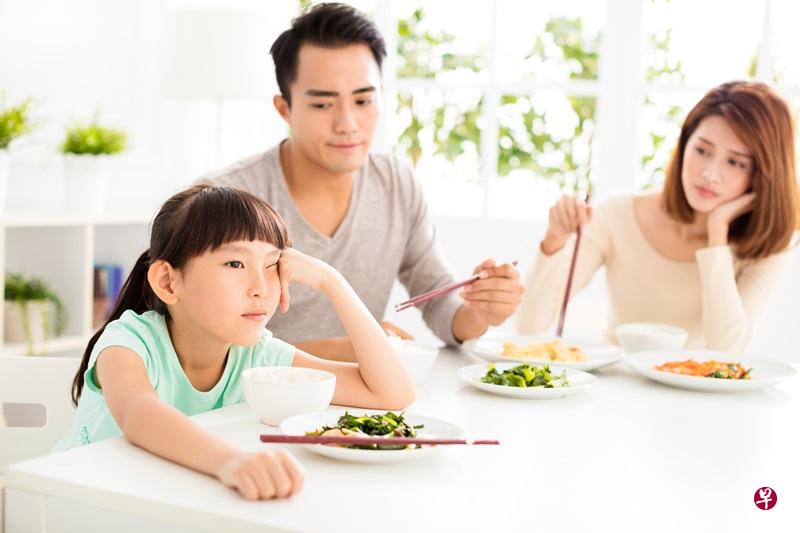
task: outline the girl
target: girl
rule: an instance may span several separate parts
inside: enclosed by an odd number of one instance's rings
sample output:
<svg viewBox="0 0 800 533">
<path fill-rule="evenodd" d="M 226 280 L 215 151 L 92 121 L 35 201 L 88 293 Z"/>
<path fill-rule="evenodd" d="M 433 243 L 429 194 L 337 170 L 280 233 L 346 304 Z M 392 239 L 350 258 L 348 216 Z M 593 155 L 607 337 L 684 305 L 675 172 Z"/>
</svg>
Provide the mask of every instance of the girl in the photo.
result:
<svg viewBox="0 0 800 533">
<path fill-rule="evenodd" d="M 550 209 L 549 226 L 539 248 L 538 259 L 527 280 L 527 289 L 517 317 L 517 330 L 527 333 L 545 330 L 560 307 L 573 246 L 567 242 L 579 226 L 586 225 L 577 262 L 574 282 L 578 289 L 586 285 L 599 267 L 606 265 L 611 312 L 610 331 L 619 323 L 644 321 L 674 324 L 690 332 L 688 345 L 738 353 L 744 349 L 773 289 L 788 265 L 788 250 L 795 227 L 797 192 L 792 121 L 787 104 L 765 84 L 741 81 L 725 83 L 711 90 L 687 115 L 662 190 L 639 194 L 623 194 L 592 207 L 573 197 L 563 197 Z"/>
<path fill-rule="evenodd" d="M 139 257 L 106 324 L 90 339 L 71 391 L 78 408 L 72 428 L 56 448 L 64 449 L 123 434 L 129 441 L 161 457 L 214 476 L 250 500 L 289 496 L 299 491 L 304 476 L 297 462 L 284 451 L 251 453 L 238 450 L 195 425 L 187 416 L 243 401 L 241 372 L 249 367 L 290 365 L 328 370 L 338 377 L 332 403 L 370 408 L 402 409 L 414 400 L 414 389 L 383 331 L 342 276 L 328 265 L 291 248 L 282 219 L 269 205 L 242 190 L 200 185 L 174 195 L 162 206 L 152 225 L 150 248 Z M 275 338 L 264 327 L 279 305 L 284 313 L 290 307 L 289 284 L 298 283 L 324 292 L 333 304 L 353 342 L 358 364 L 333 362 L 313 357 Z"/>
</svg>

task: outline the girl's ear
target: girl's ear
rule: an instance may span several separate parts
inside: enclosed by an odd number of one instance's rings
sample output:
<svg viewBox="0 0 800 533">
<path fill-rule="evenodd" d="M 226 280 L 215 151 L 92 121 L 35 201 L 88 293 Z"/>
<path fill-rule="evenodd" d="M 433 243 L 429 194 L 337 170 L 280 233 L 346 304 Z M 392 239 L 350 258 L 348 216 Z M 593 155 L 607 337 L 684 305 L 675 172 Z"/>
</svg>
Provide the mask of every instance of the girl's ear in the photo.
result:
<svg viewBox="0 0 800 533">
<path fill-rule="evenodd" d="M 177 271 L 167 262 L 163 260 L 159 260 L 152 263 L 148 269 L 147 280 L 156 296 L 167 305 L 176 304 L 177 298 L 174 287 Z"/>
</svg>

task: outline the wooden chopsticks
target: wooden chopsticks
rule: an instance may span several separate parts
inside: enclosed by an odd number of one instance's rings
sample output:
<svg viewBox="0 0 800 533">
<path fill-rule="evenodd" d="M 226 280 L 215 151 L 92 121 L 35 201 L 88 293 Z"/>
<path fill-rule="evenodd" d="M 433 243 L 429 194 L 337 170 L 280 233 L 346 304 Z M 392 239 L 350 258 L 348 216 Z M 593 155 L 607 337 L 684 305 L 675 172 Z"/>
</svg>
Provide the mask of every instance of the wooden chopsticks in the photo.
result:
<svg viewBox="0 0 800 533">
<path fill-rule="evenodd" d="M 395 305 L 395 313 L 418 305 L 426 302 L 432 299 L 474 282 L 480 279 L 480 275 L 476 274 L 465 280 L 453 283 L 449 285 L 438 288 L 422 294 L 408 300 Z M 519 261 L 513 260 L 512 265 L 516 266 Z"/>
<path fill-rule="evenodd" d="M 558 323 L 556 331 L 556 336 L 560 338 L 563 334 L 564 322 L 572 286 L 579 248 L 582 235 L 582 230 L 580 226 L 576 229 L 576 237 L 573 250 L 569 272 Z M 591 186 L 586 195 L 585 201 L 588 205 L 591 195 Z"/>
</svg>

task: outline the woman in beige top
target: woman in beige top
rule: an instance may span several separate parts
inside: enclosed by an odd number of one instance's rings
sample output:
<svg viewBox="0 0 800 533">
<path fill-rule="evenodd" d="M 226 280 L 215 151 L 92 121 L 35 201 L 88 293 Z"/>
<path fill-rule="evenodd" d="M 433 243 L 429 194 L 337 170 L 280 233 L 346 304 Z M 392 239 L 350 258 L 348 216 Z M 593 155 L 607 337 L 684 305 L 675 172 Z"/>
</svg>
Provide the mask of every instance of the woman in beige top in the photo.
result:
<svg viewBox="0 0 800 533">
<path fill-rule="evenodd" d="M 524 298 L 517 314 L 517 329 L 522 333 L 539 333 L 549 326 L 560 309 L 571 257 L 573 235 L 580 224 L 583 228 L 572 294 L 588 283 L 597 269 L 605 264 L 610 302 L 609 334 L 617 324 L 629 322 L 656 322 L 676 325 L 689 331 L 688 345 L 739 353 L 746 347 L 757 318 L 762 314 L 771 293 L 788 265 L 788 250 L 797 222 L 797 192 L 792 121 L 787 104 L 766 85 L 751 82 L 728 82 L 713 89 L 688 113 L 661 190 L 639 194 L 622 194 L 603 201 L 593 208 L 575 197 L 564 196 L 550 209 L 549 224 L 535 265 L 528 277 Z"/>
</svg>

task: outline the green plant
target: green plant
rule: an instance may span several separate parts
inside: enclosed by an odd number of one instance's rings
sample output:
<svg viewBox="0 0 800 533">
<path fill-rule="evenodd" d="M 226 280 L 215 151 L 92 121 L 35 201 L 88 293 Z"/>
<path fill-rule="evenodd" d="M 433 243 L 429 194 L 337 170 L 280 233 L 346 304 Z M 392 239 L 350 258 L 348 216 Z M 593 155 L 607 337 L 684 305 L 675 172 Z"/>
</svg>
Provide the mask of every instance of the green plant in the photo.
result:
<svg viewBox="0 0 800 533">
<path fill-rule="evenodd" d="M 22 135 L 31 131 L 32 127 L 30 123 L 29 110 L 32 100 L 29 98 L 16 105 L 4 108 L 0 112 L 0 149 L 7 149 L 12 140 Z"/>
<path fill-rule="evenodd" d="M 79 124 L 68 129 L 66 138 L 62 147 L 62 153 L 67 154 L 111 155 L 121 152 L 126 148 L 127 136 L 122 130 L 104 127 L 98 124 L 96 117 L 90 124 L 83 125 Z"/>
<path fill-rule="evenodd" d="M 55 325 L 45 322 L 44 327 L 45 331 L 49 332 L 53 326 L 56 335 L 61 335 L 66 329 L 68 317 L 65 306 L 60 298 L 47 283 L 40 279 L 34 277 L 27 279 L 20 274 L 7 274 L 5 278 L 4 300 L 20 303 L 25 307 L 27 302 L 44 300 L 54 302 L 56 309 Z M 23 325 L 27 337 L 30 338 L 26 312 L 23 312 Z M 45 314 L 43 319 L 47 322 L 47 315 Z"/>
</svg>

